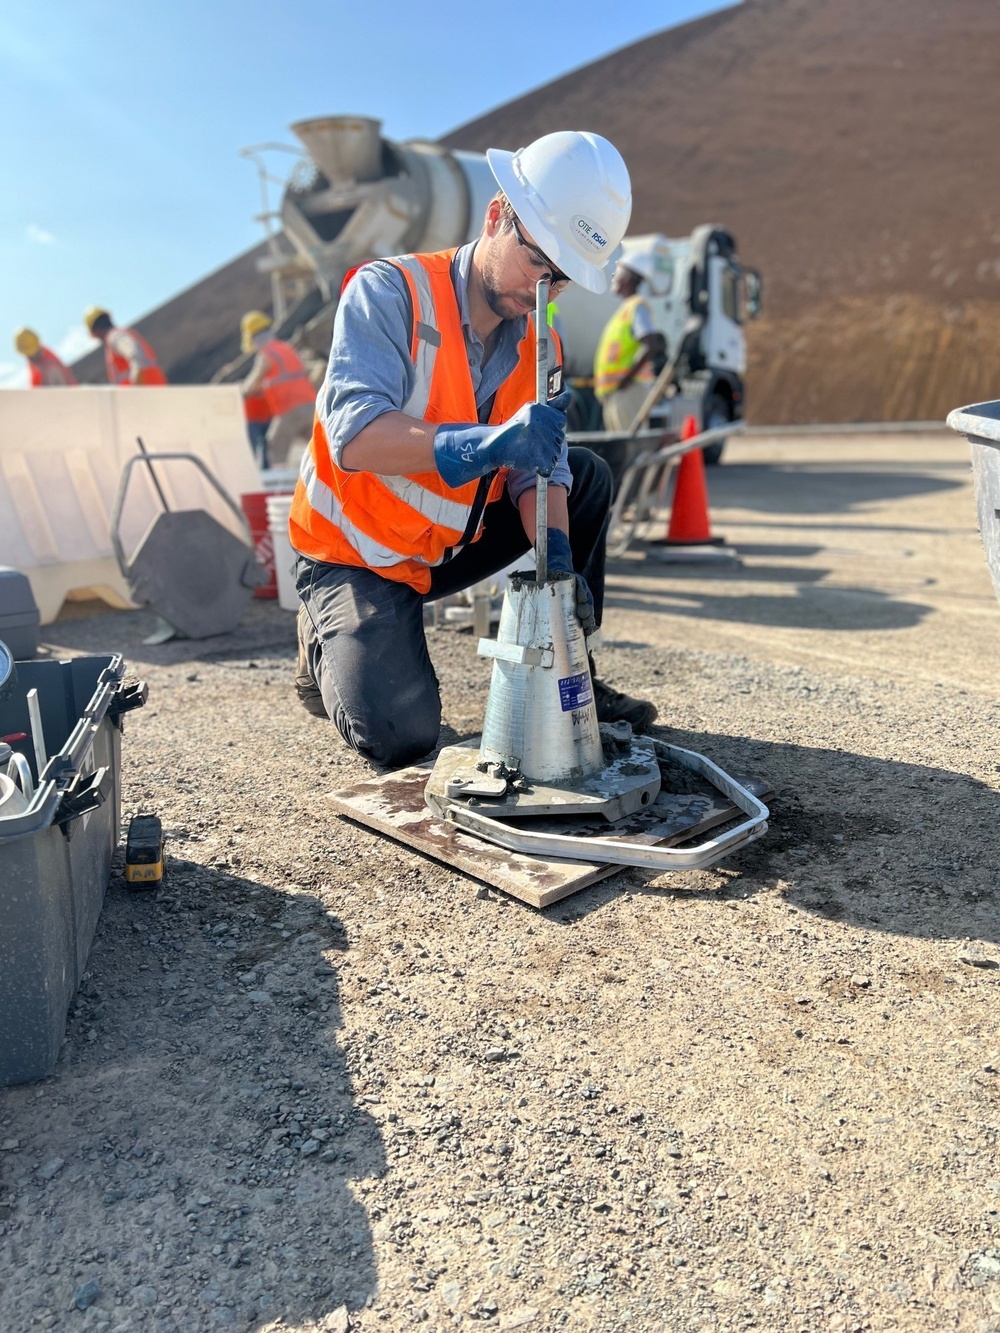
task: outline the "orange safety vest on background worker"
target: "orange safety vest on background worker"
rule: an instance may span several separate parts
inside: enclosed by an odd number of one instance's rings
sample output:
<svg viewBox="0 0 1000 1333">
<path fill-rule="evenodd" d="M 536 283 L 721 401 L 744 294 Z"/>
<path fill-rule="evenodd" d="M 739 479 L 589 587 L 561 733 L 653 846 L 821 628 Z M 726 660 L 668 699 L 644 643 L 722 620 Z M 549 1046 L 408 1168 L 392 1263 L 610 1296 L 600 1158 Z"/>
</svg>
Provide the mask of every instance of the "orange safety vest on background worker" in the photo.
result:
<svg viewBox="0 0 1000 1333">
<path fill-rule="evenodd" d="M 318 415 L 290 510 L 289 536 L 294 549 L 307 557 L 327 563 L 367 567 L 390 580 L 407 583 L 420 593 L 430 591 L 430 567 L 441 564 L 456 547 L 480 537 L 484 507 L 476 504 L 482 478 L 451 489 L 436 470 L 405 477 L 342 470 L 333 461 L 323 421 Z M 389 260 L 404 274 L 412 307 L 411 352 L 415 378 L 413 390 L 401 412 L 430 423 L 475 423 L 478 415 L 457 300 L 451 275 L 454 250 Z M 515 369 L 496 392 L 488 424 L 505 423 L 525 404 L 534 401 L 536 389 L 535 330 L 530 318 Z M 501 498 L 509 468 L 496 471 L 489 485 L 486 504 Z M 466 533 L 479 509 L 475 533 Z M 557 356 L 562 361 L 557 335 L 553 335 Z"/>
<path fill-rule="evenodd" d="M 54 352 L 42 345 L 35 356 L 29 359 L 30 378 L 32 387 L 60 387 L 77 385 L 78 381 L 71 371 Z"/>
<path fill-rule="evenodd" d="M 296 350 L 288 343 L 278 339 L 271 339 L 258 350 L 267 362 L 267 369 L 258 395 L 249 395 L 247 402 L 259 397 L 267 411 L 263 417 L 246 416 L 248 420 L 265 420 L 283 415 L 305 404 L 314 404 L 316 397 L 316 390 L 309 379 L 305 366 Z"/>
<path fill-rule="evenodd" d="M 246 422 L 269 422 L 272 418 L 272 414 L 265 396 L 263 392 L 252 393 L 243 397 L 244 414 Z"/>
<path fill-rule="evenodd" d="M 135 329 L 114 327 L 104 339 L 105 364 L 108 381 L 114 385 L 130 385 L 134 383 L 140 386 L 167 385 L 168 381 L 163 371 L 159 366 L 155 354 L 147 341 Z M 139 367 L 137 380 L 133 381 L 131 375 L 131 362 L 128 356 L 122 354 L 113 346 L 116 335 L 123 335 L 134 340 L 145 363 Z"/>
</svg>

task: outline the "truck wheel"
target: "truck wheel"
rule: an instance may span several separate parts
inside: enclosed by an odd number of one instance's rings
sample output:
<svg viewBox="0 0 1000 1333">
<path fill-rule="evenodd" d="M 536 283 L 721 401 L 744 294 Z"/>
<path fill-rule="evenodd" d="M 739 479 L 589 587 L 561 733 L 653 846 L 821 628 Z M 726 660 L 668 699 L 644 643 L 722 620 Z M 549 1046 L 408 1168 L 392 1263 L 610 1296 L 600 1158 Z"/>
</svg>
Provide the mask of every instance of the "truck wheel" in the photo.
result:
<svg viewBox="0 0 1000 1333">
<path fill-rule="evenodd" d="M 732 420 L 729 403 L 721 394 L 709 394 L 705 401 L 703 411 L 703 429 L 710 429 L 729 424 Z M 714 466 L 720 463 L 726 440 L 721 440 L 707 447 L 702 450 L 705 464 L 709 466 Z"/>
</svg>

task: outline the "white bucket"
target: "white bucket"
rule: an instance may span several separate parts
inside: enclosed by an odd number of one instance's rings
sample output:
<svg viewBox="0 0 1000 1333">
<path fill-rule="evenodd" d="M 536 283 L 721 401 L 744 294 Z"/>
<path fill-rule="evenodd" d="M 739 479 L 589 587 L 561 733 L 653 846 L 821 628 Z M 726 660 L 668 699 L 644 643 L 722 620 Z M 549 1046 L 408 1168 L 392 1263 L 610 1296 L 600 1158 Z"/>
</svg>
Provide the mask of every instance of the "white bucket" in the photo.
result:
<svg viewBox="0 0 1000 1333">
<path fill-rule="evenodd" d="M 29 802 L 16 782 L 4 773 L 0 773 L 0 819 L 9 816 L 24 813 L 28 808 Z"/>
<path fill-rule="evenodd" d="M 293 497 L 289 495 L 268 495 L 266 502 L 269 529 L 271 534 L 278 593 L 278 603 L 281 608 L 291 612 L 298 612 L 299 600 L 295 587 L 294 566 L 297 557 L 291 545 L 288 534 L 289 515 Z"/>
</svg>

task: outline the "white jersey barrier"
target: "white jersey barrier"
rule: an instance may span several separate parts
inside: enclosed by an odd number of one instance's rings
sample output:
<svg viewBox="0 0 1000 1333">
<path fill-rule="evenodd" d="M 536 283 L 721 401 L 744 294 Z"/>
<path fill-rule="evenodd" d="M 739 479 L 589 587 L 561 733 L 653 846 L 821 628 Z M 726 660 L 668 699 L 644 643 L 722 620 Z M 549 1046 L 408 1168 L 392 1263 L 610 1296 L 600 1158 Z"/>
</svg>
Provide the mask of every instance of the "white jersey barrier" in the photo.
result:
<svg viewBox="0 0 1000 1333">
<path fill-rule="evenodd" d="M 260 476 L 247 440 L 240 394 L 236 386 L 87 387 L 55 390 L 12 390 L 0 392 L 0 564 L 22 571 L 30 581 L 43 625 L 55 619 L 67 595 L 98 596 L 116 607 L 132 606 L 110 542 L 109 519 L 124 463 L 139 450 L 135 438 L 141 436 L 148 452 L 187 452 L 201 458 L 238 505 L 240 494 L 261 489 Z M 175 510 L 203 509 L 241 537 L 235 519 L 195 466 L 182 462 L 152 465 L 169 506 Z M 137 466 L 122 521 L 121 536 L 126 553 L 133 551 L 162 507 L 146 468 Z"/>
</svg>

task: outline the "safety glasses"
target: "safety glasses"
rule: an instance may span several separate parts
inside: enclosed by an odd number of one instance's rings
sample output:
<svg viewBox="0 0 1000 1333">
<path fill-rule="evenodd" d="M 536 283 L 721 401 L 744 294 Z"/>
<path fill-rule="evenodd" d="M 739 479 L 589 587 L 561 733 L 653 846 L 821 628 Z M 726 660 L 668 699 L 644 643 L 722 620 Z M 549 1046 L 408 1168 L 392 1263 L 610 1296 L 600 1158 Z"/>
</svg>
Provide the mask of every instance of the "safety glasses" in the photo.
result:
<svg viewBox="0 0 1000 1333">
<path fill-rule="evenodd" d="M 511 213 L 511 221 L 518 244 L 528 252 L 532 262 L 532 269 L 544 270 L 532 273 L 536 281 L 541 280 L 547 273 L 551 290 L 563 287 L 572 280 L 557 268 L 538 247 L 526 240 L 520 228 L 517 217 Z"/>
</svg>

